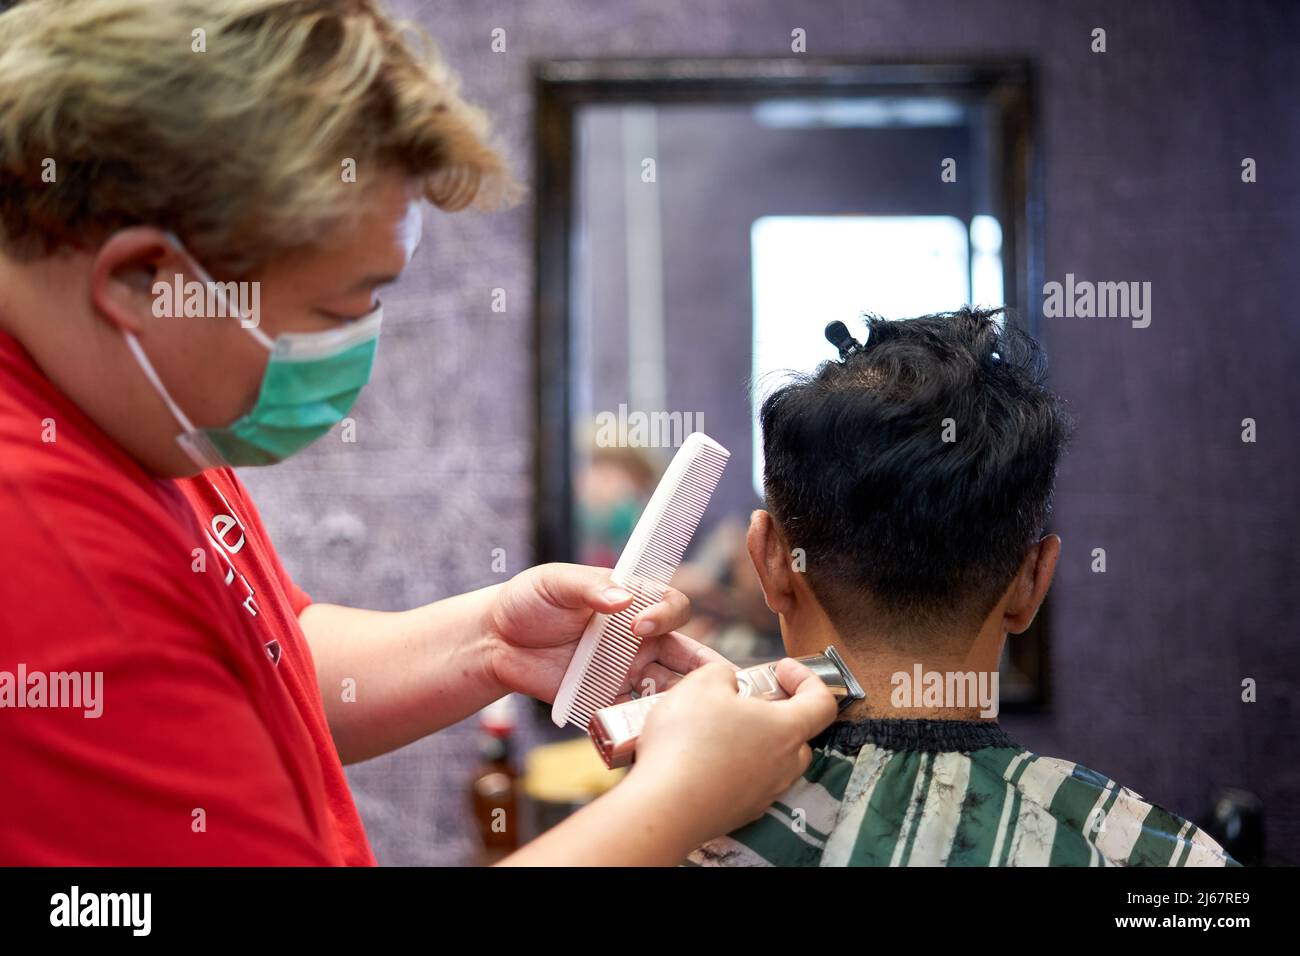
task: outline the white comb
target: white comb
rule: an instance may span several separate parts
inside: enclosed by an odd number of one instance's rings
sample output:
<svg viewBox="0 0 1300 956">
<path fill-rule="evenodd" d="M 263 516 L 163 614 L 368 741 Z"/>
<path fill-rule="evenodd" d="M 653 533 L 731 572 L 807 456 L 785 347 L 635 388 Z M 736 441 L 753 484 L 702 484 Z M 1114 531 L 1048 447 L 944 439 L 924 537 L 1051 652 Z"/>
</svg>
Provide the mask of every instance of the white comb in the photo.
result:
<svg viewBox="0 0 1300 956">
<path fill-rule="evenodd" d="M 585 630 L 562 681 L 552 709 L 552 721 L 560 727 L 571 721 L 586 730 L 594 712 L 613 703 L 621 692 L 642 639 L 630 631 L 634 616 L 658 602 L 682 559 L 728 461 L 729 451 L 701 432 L 693 432 L 682 442 L 641 516 L 612 573 L 611 581 L 635 594 L 632 604 L 614 615 L 594 614 Z"/>
</svg>

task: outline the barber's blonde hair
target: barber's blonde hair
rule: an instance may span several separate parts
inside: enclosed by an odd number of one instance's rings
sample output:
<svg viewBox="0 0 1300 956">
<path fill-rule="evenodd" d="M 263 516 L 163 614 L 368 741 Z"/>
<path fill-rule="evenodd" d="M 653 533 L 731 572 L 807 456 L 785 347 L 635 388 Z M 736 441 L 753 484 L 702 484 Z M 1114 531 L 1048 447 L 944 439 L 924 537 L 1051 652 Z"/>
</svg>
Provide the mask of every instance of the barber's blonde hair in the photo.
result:
<svg viewBox="0 0 1300 956">
<path fill-rule="evenodd" d="M 307 247 L 363 207 L 367 185 L 388 171 L 418 178 L 429 201 L 448 211 L 513 198 L 520 190 L 489 141 L 486 117 L 459 97 L 456 82 L 425 37 L 393 23 L 373 0 L 24 0 L 0 16 L 0 241 L 10 255 L 46 255 L 64 245 L 91 243 L 127 226 L 146 224 L 172 229 L 212 268 L 238 274 L 251 271 L 278 255 Z M 355 161 L 356 182 L 344 182 L 345 161 Z M 42 173 L 52 168 L 55 182 L 45 182 Z"/>
</svg>

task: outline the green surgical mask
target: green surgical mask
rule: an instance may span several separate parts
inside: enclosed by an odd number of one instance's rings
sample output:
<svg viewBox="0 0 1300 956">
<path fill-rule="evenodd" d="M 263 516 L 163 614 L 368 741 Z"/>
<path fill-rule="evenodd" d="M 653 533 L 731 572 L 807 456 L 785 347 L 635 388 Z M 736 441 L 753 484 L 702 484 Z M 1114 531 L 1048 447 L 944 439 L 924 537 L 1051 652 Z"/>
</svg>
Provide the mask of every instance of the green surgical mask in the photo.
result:
<svg viewBox="0 0 1300 956">
<path fill-rule="evenodd" d="M 282 334 L 273 339 L 241 318 L 241 326 L 271 353 L 254 408 L 226 427 L 197 429 L 170 396 L 135 336 L 129 331 L 122 332 L 136 360 L 182 429 L 176 441 L 201 468 L 272 464 L 286 459 L 322 436 L 347 415 L 361 390 L 369 381 L 382 319 L 382 303 L 367 315 L 339 328 L 322 332 Z M 197 275 L 226 303 L 224 292 L 172 236 L 179 250 L 194 264 Z M 237 310 L 222 309 L 230 318 L 240 318 Z"/>
</svg>

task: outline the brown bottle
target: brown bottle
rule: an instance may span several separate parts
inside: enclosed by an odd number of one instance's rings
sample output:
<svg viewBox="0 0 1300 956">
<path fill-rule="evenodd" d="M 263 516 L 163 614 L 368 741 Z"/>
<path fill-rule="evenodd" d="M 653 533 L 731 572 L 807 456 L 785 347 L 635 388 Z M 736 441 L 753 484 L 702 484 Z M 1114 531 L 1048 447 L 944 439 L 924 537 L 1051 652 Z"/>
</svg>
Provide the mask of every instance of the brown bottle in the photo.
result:
<svg viewBox="0 0 1300 956">
<path fill-rule="evenodd" d="M 520 845 L 519 780 L 511 762 L 513 722 L 489 719 L 485 716 L 483 721 L 484 741 L 480 749 L 481 761 L 473 776 L 470 789 L 472 808 L 483 846 L 478 865 L 491 865 L 514 851 Z"/>
</svg>

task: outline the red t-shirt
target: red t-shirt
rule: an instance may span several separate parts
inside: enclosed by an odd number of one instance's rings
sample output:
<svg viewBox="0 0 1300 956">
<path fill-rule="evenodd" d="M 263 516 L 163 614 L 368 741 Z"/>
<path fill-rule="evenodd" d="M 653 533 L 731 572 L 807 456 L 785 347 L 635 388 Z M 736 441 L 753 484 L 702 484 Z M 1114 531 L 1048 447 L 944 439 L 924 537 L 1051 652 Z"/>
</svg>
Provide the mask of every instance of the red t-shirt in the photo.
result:
<svg viewBox="0 0 1300 956">
<path fill-rule="evenodd" d="M 0 865 L 371 865 L 375 864 L 326 723 L 310 650 L 295 615 L 311 600 L 289 580 L 241 483 L 228 468 L 179 481 L 152 478 L 50 382 L 16 341 L 0 331 L 0 535 L 6 558 L 0 585 Z"/>
</svg>

